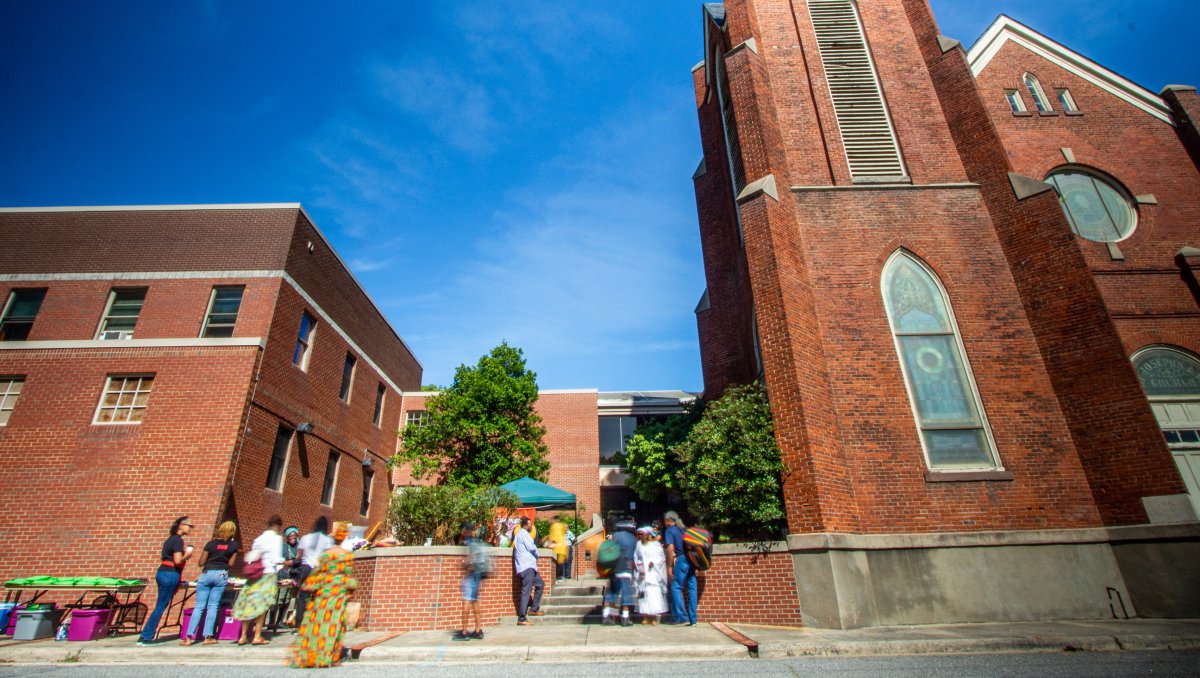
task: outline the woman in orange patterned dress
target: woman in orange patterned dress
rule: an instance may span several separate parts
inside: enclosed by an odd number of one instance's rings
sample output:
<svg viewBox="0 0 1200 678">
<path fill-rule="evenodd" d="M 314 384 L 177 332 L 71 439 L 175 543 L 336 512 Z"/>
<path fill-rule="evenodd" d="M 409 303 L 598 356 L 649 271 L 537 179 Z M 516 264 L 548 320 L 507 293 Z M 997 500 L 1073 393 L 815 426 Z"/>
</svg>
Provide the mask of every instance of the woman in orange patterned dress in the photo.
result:
<svg viewBox="0 0 1200 678">
<path fill-rule="evenodd" d="M 311 593 L 296 640 L 290 649 L 289 665 L 298 668 L 321 668 L 335 666 L 340 663 L 345 629 L 344 620 L 348 597 L 358 584 L 352 576 L 352 554 L 338 546 L 348 533 L 348 523 L 340 522 L 335 525 L 333 536 L 336 544 L 322 553 L 318 566 L 304 582 L 303 588 Z"/>
</svg>

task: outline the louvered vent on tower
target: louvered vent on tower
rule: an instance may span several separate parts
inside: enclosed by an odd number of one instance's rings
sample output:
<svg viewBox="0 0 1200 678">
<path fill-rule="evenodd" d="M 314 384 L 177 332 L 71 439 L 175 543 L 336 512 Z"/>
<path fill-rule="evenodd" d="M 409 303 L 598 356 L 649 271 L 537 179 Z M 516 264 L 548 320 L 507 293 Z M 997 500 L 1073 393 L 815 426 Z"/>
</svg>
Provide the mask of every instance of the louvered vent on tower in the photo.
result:
<svg viewBox="0 0 1200 678">
<path fill-rule="evenodd" d="M 905 174 L 893 128 L 885 105 L 875 69 L 868 50 L 854 0 L 809 0 L 809 8 L 816 36 L 852 178 L 883 177 L 899 177 Z"/>
</svg>

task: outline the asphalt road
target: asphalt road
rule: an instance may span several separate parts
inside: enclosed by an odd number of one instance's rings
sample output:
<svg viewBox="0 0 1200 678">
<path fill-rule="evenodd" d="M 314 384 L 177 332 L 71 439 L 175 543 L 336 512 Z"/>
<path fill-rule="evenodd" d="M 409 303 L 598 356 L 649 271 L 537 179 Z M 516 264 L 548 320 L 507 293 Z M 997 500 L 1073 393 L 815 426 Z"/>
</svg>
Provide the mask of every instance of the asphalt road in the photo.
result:
<svg viewBox="0 0 1200 678">
<path fill-rule="evenodd" d="M 521 678 L 676 678 L 690 675 L 729 678 L 744 676 L 765 677 L 831 676 L 837 678 L 909 676 L 963 678 L 1010 676 L 1060 677 L 1200 676 L 1200 652 L 1147 651 L 1100 653 L 1024 653 L 979 655 L 819 658 L 771 660 L 627 662 L 572 664 L 533 663 L 423 664 L 391 664 L 362 662 L 312 675 L 384 677 L 415 676 L 422 678 L 506 678 L 517 675 Z M 247 664 L 137 665 L 115 665 L 111 664 L 13 665 L 0 665 L 0 677 L 17 676 L 43 678 L 110 678 L 135 676 L 139 678 L 195 678 L 197 674 L 256 678 L 260 676 L 297 675 L 294 671 L 280 666 Z"/>
</svg>

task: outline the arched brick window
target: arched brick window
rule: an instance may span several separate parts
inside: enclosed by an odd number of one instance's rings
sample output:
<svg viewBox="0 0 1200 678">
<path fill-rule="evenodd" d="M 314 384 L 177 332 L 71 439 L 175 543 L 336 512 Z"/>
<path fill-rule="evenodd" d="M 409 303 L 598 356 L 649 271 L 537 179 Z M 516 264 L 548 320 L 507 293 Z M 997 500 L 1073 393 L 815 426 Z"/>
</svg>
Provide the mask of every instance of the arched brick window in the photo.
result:
<svg viewBox="0 0 1200 678">
<path fill-rule="evenodd" d="M 891 256 L 884 268 L 881 288 L 895 344 L 929 468 L 936 470 L 992 470 L 1000 467 L 992 437 L 959 334 L 948 297 L 936 276 L 924 263 L 905 250 L 900 250 Z"/>
</svg>

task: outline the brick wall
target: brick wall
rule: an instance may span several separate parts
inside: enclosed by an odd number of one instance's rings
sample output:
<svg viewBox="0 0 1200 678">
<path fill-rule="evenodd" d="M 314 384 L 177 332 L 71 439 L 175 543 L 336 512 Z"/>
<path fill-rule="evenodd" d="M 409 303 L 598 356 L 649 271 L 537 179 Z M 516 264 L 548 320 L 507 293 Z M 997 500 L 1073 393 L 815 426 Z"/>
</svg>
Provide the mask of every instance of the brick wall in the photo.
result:
<svg viewBox="0 0 1200 678">
<path fill-rule="evenodd" d="M 462 615 L 460 584 L 463 574 L 462 564 L 466 554 L 466 547 L 400 547 L 356 554 L 353 573 L 359 586 L 353 597 L 364 605 L 359 627 L 374 631 L 453 629 L 460 628 Z M 479 601 L 481 622 L 487 626 L 496 625 L 503 616 L 515 616 L 515 602 L 519 597 L 519 581 L 513 572 L 511 549 L 492 550 L 492 575 L 482 582 Z M 544 595 L 550 594 L 554 579 L 553 557 L 543 550 L 538 560 L 538 570 L 546 584 Z"/>
<path fill-rule="evenodd" d="M 81 576 L 86 575 L 150 578 L 157 567 L 158 549 L 175 517 L 188 514 L 195 527 L 191 541 L 200 541 L 213 530 L 219 514 L 258 347 L 153 349 L 114 347 L 101 349 L 0 351 L 0 373 L 25 375 L 25 386 L 7 427 L 0 427 L 0 500 L 6 508 L 0 536 L 8 546 L 0 555 L 0 580 L 29 575 Z M 143 422 L 135 425 L 91 425 L 109 373 L 154 373 L 155 381 Z M 195 576 L 194 565 L 184 575 Z"/>
<path fill-rule="evenodd" d="M 698 602 L 697 617 L 700 622 L 716 621 L 738 623 L 802 626 L 802 618 L 792 559 L 785 546 L 781 543 L 772 545 L 772 550 L 762 553 L 743 552 L 721 553 L 722 550 L 747 551 L 743 548 L 717 547 L 711 568 L 697 574 Z"/>
<path fill-rule="evenodd" d="M 548 458 L 551 466 L 546 477 L 550 485 L 575 494 L 578 501 L 587 507 L 586 516 L 600 509 L 599 469 L 599 444 L 597 395 L 595 391 L 579 392 L 554 392 L 540 393 L 533 409 L 542 418 L 546 431 L 544 441 L 549 449 Z M 405 393 L 400 418 L 401 425 L 408 411 L 423 411 L 429 395 L 420 393 Z M 397 486 L 421 484 L 431 481 L 414 481 L 406 467 L 398 466 L 392 473 L 392 483 Z M 548 515 L 560 512 L 554 509 Z"/>
</svg>

